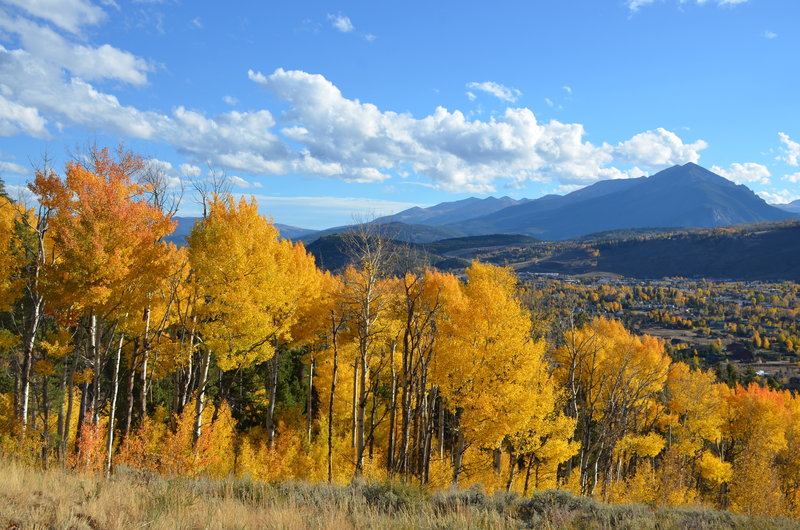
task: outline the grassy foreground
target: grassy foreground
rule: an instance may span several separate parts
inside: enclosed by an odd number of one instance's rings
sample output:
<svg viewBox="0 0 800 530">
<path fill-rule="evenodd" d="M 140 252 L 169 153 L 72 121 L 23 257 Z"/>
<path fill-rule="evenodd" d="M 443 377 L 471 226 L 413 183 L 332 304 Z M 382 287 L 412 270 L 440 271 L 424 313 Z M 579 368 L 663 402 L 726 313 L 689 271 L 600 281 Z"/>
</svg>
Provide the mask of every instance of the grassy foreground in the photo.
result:
<svg viewBox="0 0 800 530">
<path fill-rule="evenodd" d="M 476 489 L 429 494 L 417 488 L 395 484 L 359 483 L 344 487 L 296 482 L 265 484 L 239 479 L 217 481 L 140 475 L 122 471 L 110 479 L 55 470 L 44 471 L 0 460 L 0 528 L 73 528 L 77 529 L 180 528 L 475 528 L 602 528 L 658 529 L 665 528 L 705 529 L 726 528 L 800 528 L 797 523 L 782 518 L 762 519 L 703 509 L 656 509 L 642 505 L 611 506 L 556 490 L 537 493 L 531 498 L 521 499 L 515 495 L 497 494 L 489 497 Z"/>
</svg>

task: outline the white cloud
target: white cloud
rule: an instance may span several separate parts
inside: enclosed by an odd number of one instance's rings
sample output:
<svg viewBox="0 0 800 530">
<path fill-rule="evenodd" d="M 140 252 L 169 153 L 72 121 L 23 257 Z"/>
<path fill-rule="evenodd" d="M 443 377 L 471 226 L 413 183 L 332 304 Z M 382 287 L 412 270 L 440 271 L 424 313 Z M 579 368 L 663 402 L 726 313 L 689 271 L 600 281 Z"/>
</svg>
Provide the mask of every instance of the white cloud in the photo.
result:
<svg viewBox="0 0 800 530">
<path fill-rule="evenodd" d="M 502 100 L 510 102 L 516 102 L 518 98 L 522 95 L 521 91 L 515 88 L 510 88 L 498 83 L 490 81 L 480 83 L 476 82 L 470 82 L 466 84 L 467 88 L 484 92 L 494 96 Z"/>
<path fill-rule="evenodd" d="M 357 213 L 362 212 L 369 212 L 378 215 L 389 215 L 415 206 L 426 207 L 431 205 L 427 204 L 412 203 L 372 198 L 317 196 L 301 196 L 293 197 L 271 196 L 257 196 L 256 197 L 260 204 L 273 203 L 309 208 L 313 208 Z"/>
<path fill-rule="evenodd" d="M 279 69 L 268 76 L 250 71 L 248 76 L 283 101 L 288 109 L 278 120 L 267 110 L 233 111 L 214 116 L 179 106 L 169 113 L 146 110 L 123 104 L 115 95 L 92 84 L 98 77 L 87 79 L 73 71 L 81 68 L 38 44 L 20 39 L 21 48 L 8 50 L 0 44 L 0 135 L 24 134 L 44 138 L 49 136 L 48 127 L 83 127 L 91 131 L 167 143 L 193 164 L 179 167 L 182 176 L 200 175 L 199 165 L 207 164 L 239 173 L 270 175 L 291 173 L 356 182 L 381 182 L 400 172 L 408 172 L 418 178 L 427 178 L 438 189 L 462 192 L 493 192 L 497 180 L 513 185 L 534 181 L 584 185 L 602 178 L 624 178 L 640 175 L 640 167 L 652 170 L 676 163 L 696 161 L 705 142 L 686 144 L 673 133 L 661 129 L 646 132 L 616 146 L 586 142 L 581 123 L 539 122 L 528 108 L 507 108 L 503 113 L 483 121 L 441 107 L 422 117 L 380 109 L 374 105 L 344 97 L 338 88 L 322 76 Z M 101 79 L 113 79 L 135 84 L 146 81 L 146 67 L 137 57 L 116 49 L 125 68 L 115 71 L 110 67 Z M 69 42 L 51 31 L 22 18 L 22 24 L 11 30 L 30 40 L 36 34 L 63 39 L 54 43 L 86 50 L 97 64 L 103 64 L 101 49 Z M 508 101 L 518 98 L 520 91 L 489 82 L 475 84 L 475 90 L 482 90 Z"/>
<path fill-rule="evenodd" d="M 778 37 L 778 34 L 774 32 L 769 30 L 765 30 L 762 35 L 764 38 L 769 39 L 774 39 Z"/>
<path fill-rule="evenodd" d="M 238 176 L 233 175 L 227 177 L 228 179 L 234 187 L 243 188 L 249 188 L 250 186 L 249 182 L 242 178 Z"/>
<path fill-rule="evenodd" d="M 0 28 L 19 35 L 22 46 L 31 55 L 56 67 L 63 68 L 84 80 L 89 81 L 111 79 L 125 82 L 135 85 L 144 85 L 147 81 L 147 72 L 152 69 L 145 60 L 106 44 L 96 47 L 71 43 L 49 28 L 19 17 L 11 18 L 0 11 Z"/>
<path fill-rule="evenodd" d="M 200 176 L 202 172 L 200 167 L 190 164 L 184 163 L 179 166 L 181 175 L 188 178 L 196 178 Z"/>
<path fill-rule="evenodd" d="M 707 143 L 702 139 L 690 144 L 685 144 L 675 133 L 661 128 L 638 134 L 626 141 L 619 144 L 614 150 L 615 155 L 620 161 L 632 164 L 641 164 L 653 168 L 663 167 L 690 162 L 696 162 L 700 159 L 699 151 L 707 147 Z"/>
<path fill-rule="evenodd" d="M 727 169 L 715 165 L 710 168 L 711 171 L 720 175 L 738 184 L 756 183 L 761 184 L 769 184 L 770 180 L 771 174 L 767 167 L 760 164 L 747 162 L 749 163 L 734 163 Z"/>
<path fill-rule="evenodd" d="M 700 5 L 707 4 L 715 4 L 719 6 L 734 5 L 747 2 L 749 0 L 678 0 L 679 4 L 690 3 L 693 1 Z M 640 7 L 652 4 L 656 0 L 627 0 L 626 4 L 631 11 L 637 11 Z"/>
<path fill-rule="evenodd" d="M 546 97 L 544 100 L 548 107 L 552 108 L 554 107 L 554 103 L 551 99 Z"/>
<path fill-rule="evenodd" d="M 632 11 L 636 11 L 642 6 L 648 5 L 654 2 L 656 0 L 628 0 L 627 2 L 628 8 Z"/>
<path fill-rule="evenodd" d="M 800 199 L 800 195 L 795 192 L 785 189 L 771 192 L 765 191 L 760 191 L 756 193 L 769 204 L 778 205 L 787 204 Z"/>
<path fill-rule="evenodd" d="M 26 175 L 31 173 L 31 170 L 19 164 L 11 162 L 4 161 L 0 161 L 0 173 L 9 173 L 17 175 Z"/>
<path fill-rule="evenodd" d="M 196 17 L 192 20 L 192 24 L 195 28 L 199 29 L 203 29 L 203 23 L 200 17 Z"/>
<path fill-rule="evenodd" d="M 792 166 L 796 166 L 800 165 L 800 143 L 794 141 L 786 134 L 780 131 L 779 137 L 782 144 L 784 145 L 783 150 L 784 156 L 778 157 L 778 159 Z"/>
<path fill-rule="evenodd" d="M 475 101 L 477 98 L 477 97 L 473 92 L 469 91 L 467 91 L 466 94 L 467 98 L 471 101 Z"/>
<path fill-rule="evenodd" d="M 32 205 L 36 203 L 36 196 L 25 186 L 6 184 L 5 188 L 8 196 L 19 203 L 25 205 Z"/>
<path fill-rule="evenodd" d="M 573 90 L 571 86 L 566 85 L 561 88 L 568 94 L 571 95 L 573 94 Z"/>
<path fill-rule="evenodd" d="M 333 27 L 339 31 L 345 33 L 351 32 L 355 29 L 349 17 L 345 16 L 341 14 L 328 14 L 327 17 Z"/>
<path fill-rule="evenodd" d="M 6 3 L 22 9 L 31 15 L 48 21 L 61 28 L 73 33 L 79 33 L 81 26 L 98 24 L 105 19 L 106 15 L 104 11 L 89 0 L 2 0 Z"/>
<path fill-rule="evenodd" d="M 785 175 L 782 180 L 785 180 L 792 183 L 800 183 L 800 172 L 796 172 L 794 173 Z"/>
<path fill-rule="evenodd" d="M 365 40 L 366 40 L 371 43 L 372 42 L 374 42 L 377 38 L 377 36 L 373 34 L 369 33 L 368 33 L 364 35 Z"/>
<path fill-rule="evenodd" d="M 238 104 L 238 99 L 234 97 L 229 95 L 225 95 L 222 99 L 227 104 L 231 106 L 236 106 L 234 105 Z"/>
<path fill-rule="evenodd" d="M 617 146 L 605 144 L 597 146 L 583 140 L 584 130 L 581 124 L 567 124 L 555 121 L 540 125 L 531 110 L 524 108 L 508 108 L 501 116 L 485 121 L 469 121 L 462 112 L 438 108 L 430 115 L 417 119 L 410 115 L 381 110 L 371 104 L 345 98 L 336 86 L 320 75 L 279 69 L 269 76 L 250 71 L 250 78 L 289 104 L 289 110 L 282 116 L 287 125 L 280 131 L 284 137 L 303 146 L 300 152 L 303 160 L 295 160 L 291 166 L 294 170 L 353 181 L 376 181 L 409 167 L 417 174 L 427 176 L 441 189 L 453 191 L 484 192 L 493 190 L 496 179 L 507 179 L 512 182 L 557 180 L 566 184 L 590 183 L 602 178 L 625 178 L 645 173 L 637 167 L 630 169 L 612 167 L 614 163 L 658 169 L 674 164 L 697 160 L 706 142 L 685 143 L 673 133 L 662 129 L 647 132 Z"/>
<path fill-rule="evenodd" d="M 170 162 L 161 160 L 156 158 L 151 158 L 146 161 L 146 165 L 148 169 L 155 171 L 161 172 L 165 174 L 170 174 L 174 173 L 174 167 Z"/>
<path fill-rule="evenodd" d="M 11 136 L 22 133 L 37 138 L 47 138 L 50 136 L 46 128 L 46 121 L 39 113 L 37 108 L 16 103 L 4 97 L 3 92 L 7 92 L 4 86 L 0 85 L 0 136 Z M 0 46 L 0 57 L 2 57 L 2 46 Z"/>
</svg>

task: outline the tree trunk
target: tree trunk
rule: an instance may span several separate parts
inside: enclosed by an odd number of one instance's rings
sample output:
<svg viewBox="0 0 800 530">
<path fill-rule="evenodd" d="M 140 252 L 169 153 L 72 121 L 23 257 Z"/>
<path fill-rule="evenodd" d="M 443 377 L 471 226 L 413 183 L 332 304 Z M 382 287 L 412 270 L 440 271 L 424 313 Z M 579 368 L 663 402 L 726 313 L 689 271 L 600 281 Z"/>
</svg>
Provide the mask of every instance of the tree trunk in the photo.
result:
<svg viewBox="0 0 800 530">
<path fill-rule="evenodd" d="M 269 403 L 267 421 L 268 444 L 270 448 L 274 447 L 275 426 L 274 425 L 274 414 L 277 397 L 278 376 L 279 364 L 279 350 L 276 345 L 275 353 L 271 362 L 269 386 Z"/>
<path fill-rule="evenodd" d="M 510 462 L 509 477 L 506 486 L 506 492 L 510 492 L 513 485 L 513 481 L 515 476 L 516 469 L 518 465 L 519 461 L 518 457 L 511 453 L 509 453 L 509 464 Z"/>
<path fill-rule="evenodd" d="M 389 412 L 389 428 L 387 454 L 387 469 L 391 475 L 394 470 L 395 436 L 396 412 L 397 384 L 397 375 L 393 360 L 394 360 L 394 345 L 392 351 L 392 357 L 390 361 L 391 379 L 390 409 Z"/>
<path fill-rule="evenodd" d="M 58 441 L 57 454 L 59 461 L 62 461 L 64 453 L 63 448 L 63 442 L 65 435 L 65 424 L 66 398 L 67 400 L 66 389 L 69 365 L 65 360 L 63 368 L 62 375 L 59 385 L 59 392 L 60 398 L 59 411 L 57 421 L 57 437 Z"/>
<path fill-rule="evenodd" d="M 205 398 L 211 354 L 210 349 L 204 348 L 200 369 L 199 379 L 197 391 L 197 396 L 195 408 L 195 422 L 193 432 L 193 442 L 196 443 L 201 435 L 202 427 L 202 416 L 205 402 Z"/>
<path fill-rule="evenodd" d="M 125 431 L 125 437 L 127 437 L 131 430 L 135 398 L 134 395 L 134 390 L 136 371 L 136 360 L 138 349 L 138 339 L 134 339 L 133 344 L 133 350 L 131 358 L 130 369 L 128 376 L 127 393 L 127 407 Z"/>
<path fill-rule="evenodd" d="M 49 403 L 48 380 L 47 375 L 42 375 L 42 407 L 43 427 L 42 462 L 43 466 L 46 470 L 48 466 L 49 447 L 50 443 L 49 418 Z"/>
<path fill-rule="evenodd" d="M 359 362 L 357 358 L 354 360 L 353 381 L 352 417 L 352 421 L 351 444 L 352 448 L 356 450 L 357 430 L 357 414 L 358 392 L 358 385 L 359 381 L 358 377 L 359 369 Z"/>
<path fill-rule="evenodd" d="M 41 265 L 44 254 L 43 231 L 39 236 L 38 254 L 35 259 L 35 264 L 28 282 L 27 289 L 30 296 L 30 314 L 23 331 L 23 357 L 19 381 L 19 393 L 17 401 L 18 408 L 17 412 L 24 431 L 27 426 L 29 411 L 30 389 L 30 380 L 36 336 L 41 323 L 43 299 L 38 292 L 38 283 Z"/>
<path fill-rule="evenodd" d="M 308 392 L 307 415 L 307 440 L 310 445 L 312 436 L 312 426 L 313 404 L 313 382 L 315 363 L 315 359 L 312 357 L 309 367 L 308 382 Z"/>
<path fill-rule="evenodd" d="M 36 334 L 39 326 L 41 303 L 33 303 L 31 318 L 27 327 L 26 326 L 23 348 L 23 358 L 20 372 L 19 387 L 20 395 L 18 401 L 18 418 L 21 422 L 24 431 L 27 427 L 29 412 L 30 390 L 30 381 L 33 358 L 33 354 Z"/>
<path fill-rule="evenodd" d="M 333 350 L 333 361 L 331 383 L 328 413 L 328 434 L 327 438 L 328 452 L 327 456 L 328 474 L 328 482 L 332 483 L 332 476 L 333 434 L 334 410 L 334 400 L 336 387 L 336 383 L 338 371 L 338 329 L 334 323 L 332 336 Z"/>
<path fill-rule="evenodd" d="M 77 369 L 78 357 L 77 352 L 73 352 L 73 360 L 70 374 L 67 379 L 68 388 L 67 397 L 67 408 L 65 422 L 64 434 L 61 440 L 61 453 L 60 455 L 61 463 L 64 464 L 66 455 L 67 455 L 73 411 L 74 393 L 75 386 L 73 381 L 74 375 Z"/>
<path fill-rule="evenodd" d="M 93 376 L 91 410 L 92 408 L 92 424 L 97 425 L 99 417 L 99 405 L 100 389 L 101 373 L 100 350 L 97 343 L 97 318 L 93 311 L 89 318 L 89 351 L 90 357 L 94 360 L 92 361 L 94 372 Z"/>
<path fill-rule="evenodd" d="M 439 451 L 439 458 L 444 459 L 445 435 L 445 431 L 444 427 L 445 423 L 445 413 L 443 400 L 441 395 L 439 395 L 439 429 L 438 433 Z"/>
<path fill-rule="evenodd" d="M 148 390 L 147 380 L 148 366 L 150 347 L 149 333 L 151 317 L 151 310 L 149 306 L 144 311 L 143 317 L 144 323 L 144 331 L 142 339 L 142 359 L 140 385 L 139 416 L 141 422 L 147 416 L 147 388 Z"/>
<path fill-rule="evenodd" d="M 117 400 L 119 385 L 119 373 L 124 335 L 121 334 L 119 340 L 115 361 L 113 376 L 112 396 L 111 398 L 110 411 L 108 423 L 107 461 L 106 462 L 106 475 L 110 476 L 111 471 L 114 433 Z"/>
<path fill-rule="evenodd" d="M 526 467 L 526 473 L 524 487 L 522 497 L 526 497 L 528 492 L 529 486 L 529 481 L 532 467 L 534 458 L 531 455 L 528 460 L 528 463 Z"/>
<path fill-rule="evenodd" d="M 462 434 L 459 429 L 453 455 L 453 486 L 457 489 L 462 464 L 463 456 L 465 449 L 465 440 L 463 434 Z"/>
<path fill-rule="evenodd" d="M 81 398 L 79 407 L 78 422 L 75 440 L 75 450 L 77 451 L 82 432 L 81 426 L 83 425 L 87 411 L 88 401 L 89 382 L 83 382 L 81 385 Z"/>
<path fill-rule="evenodd" d="M 402 476 L 408 474 L 409 460 L 408 450 L 410 435 L 411 395 L 411 358 L 412 354 L 410 340 L 410 334 L 409 323 L 407 323 L 403 341 L 402 378 L 401 417 L 401 422 L 400 443 L 398 457 L 398 468 Z"/>
</svg>

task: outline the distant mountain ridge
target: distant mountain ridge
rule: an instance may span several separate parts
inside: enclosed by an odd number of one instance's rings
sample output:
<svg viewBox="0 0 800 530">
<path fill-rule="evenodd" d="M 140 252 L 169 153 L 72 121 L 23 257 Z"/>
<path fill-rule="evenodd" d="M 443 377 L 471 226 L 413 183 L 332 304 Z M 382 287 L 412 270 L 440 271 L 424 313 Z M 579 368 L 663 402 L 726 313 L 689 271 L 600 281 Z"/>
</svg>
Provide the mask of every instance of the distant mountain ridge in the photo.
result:
<svg viewBox="0 0 800 530">
<path fill-rule="evenodd" d="M 487 215 L 442 226 L 465 235 L 478 235 L 490 233 L 516 233 L 549 240 L 562 240 L 597 232 L 623 229 L 657 227 L 680 227 L 711 228 L 747 223 L 779 221 L 795 217 L 791 213 L 769 205 L 744 185 L 738 185 L 694 163 L 687 164 L 666 169 L 652 176 L 631 179 L 602 181 L 564 196 L 548 196 L 509 207 Z"/>
<path fill-rule="evenodd" d="M 458 201 L 444 202 L 427 208 L 413 207 L 395 214 L 378 218 L 371 222 L 378 224 L 383 224 L 391 222 L 399 222 L 407 224 L 422 224 L 432 226 L 439 226 L 467 220 L 476 217 L 490 214 L 508 207 L 529 202 L 529 199 L 514 199 L 507 196 L 496 198 L 492 196 L 483 199 L 472 197 Z"/>
<path fill-rule="evenodd" d="M 172 234 L 166 238 L 167 241 L 172 242 L 179 246 L 186 245 L 186 240 L 197 221 L 201 218 L 198 217 L 173 217 L 178 223 L 176 228 Z M 292 239 L 297 239 L 306 234 L 314 232 L 314 230 L 307 229 L 276 223 L 273 225 L 279 230 L 281 238 Z"/>
<path fill-rule="evenodd" d="M 800 213 L 800 199 L 794 201 L 787 204 L 778 204 L 772 205 L 783 210 L 795 213 Z"/>
<path fill-rule="evenodd" d="M 769 205 L 746 186 L 736 184 L 694 163 L 670 167 L 649 177 L 600 181 L 566 195 L 547 195 L 534 200 L 505 197 L 470 198 L 442 203 L 426 208 L 416 207 L 370 221 L 377 233 L 388 239 L 417 243 L 429 243 L 446 239 L 507 234 L 523 235 L 543 240 L 563 240 L 616 231 L 651 231 L 655 229 L 715 228 L 749 223 L 774 222 L 800 217 L 800 201 L 777 207 Z M 340 226 L 318 231 L 277 224 L 282 237 L 302 240 L 308 244 L 322 237 L 352 230 L 352 226 Z M 179 226 L 169 239 L 183 245 L 197 218 L 178 218 Z"/>
</svg>

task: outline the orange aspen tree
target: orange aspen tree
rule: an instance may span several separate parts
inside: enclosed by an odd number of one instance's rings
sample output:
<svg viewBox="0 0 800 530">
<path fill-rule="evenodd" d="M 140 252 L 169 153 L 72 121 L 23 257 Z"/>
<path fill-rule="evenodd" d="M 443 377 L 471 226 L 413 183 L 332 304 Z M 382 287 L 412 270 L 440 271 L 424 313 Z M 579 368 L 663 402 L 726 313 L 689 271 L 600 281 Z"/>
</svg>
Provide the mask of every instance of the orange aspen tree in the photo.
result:
<svg viewBox="0 0 800 530">
<path fill-rule="evenodd" d="M 53 241 L 54 265 L 49 268 L 45 277 L 48 298 L 51 304 L 69 317 L 82 319 L 87 331 L 89 365 L 92 371 L 91 402 L 80 409 L 82 414 L 88 406 L 93 412 L 92 423 L 97 422 L 100 406 L 100 374 L 102 367 L 102 355 L 98 334 L 101 320 L 115 321 L 124 314 L 147 310 L 147 306 L 132 307 L 132 302 L 141 300 L 140 290 L 146 289 L 152 276 L 147 275 L 165 254 L 165 246 L 160 240 L 174 229 L 174 222 L 161 210 L 148 203 L 144 196 L 147 190 L 135 181 L 144 164 L 142 158 L 120 147 L 112 157 L 108 149 L 91 148 L 85 161 L 68 162 L 64 179 L 52 173 L 39 172 L 30 189 L 38 195 L 42 207 L 50 209 L 49 229 Z"/>
</svg>

